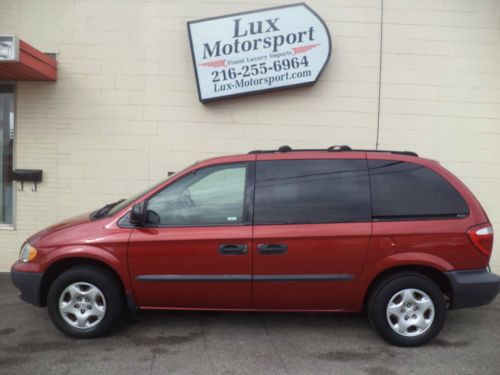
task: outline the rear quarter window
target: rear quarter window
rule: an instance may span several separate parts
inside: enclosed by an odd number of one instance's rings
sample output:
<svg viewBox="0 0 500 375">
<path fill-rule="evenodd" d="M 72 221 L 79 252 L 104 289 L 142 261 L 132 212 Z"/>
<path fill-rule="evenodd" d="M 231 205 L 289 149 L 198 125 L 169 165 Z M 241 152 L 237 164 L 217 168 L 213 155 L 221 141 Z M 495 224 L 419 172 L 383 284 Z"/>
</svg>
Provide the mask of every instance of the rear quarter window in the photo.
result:
<svg viewBox="0 0 500 375">
<path fill-rule="evenodd" d="M 439 218 L 455 218 L 466 217 L 469 213 L 469 209 L 464 199 L 451 184 L 435 172 L 421 165 L 405 162 L 389 160 L 368 160 L 372 199 L 372 210 L 374 219 L 400 219 Z"/>
</svg>

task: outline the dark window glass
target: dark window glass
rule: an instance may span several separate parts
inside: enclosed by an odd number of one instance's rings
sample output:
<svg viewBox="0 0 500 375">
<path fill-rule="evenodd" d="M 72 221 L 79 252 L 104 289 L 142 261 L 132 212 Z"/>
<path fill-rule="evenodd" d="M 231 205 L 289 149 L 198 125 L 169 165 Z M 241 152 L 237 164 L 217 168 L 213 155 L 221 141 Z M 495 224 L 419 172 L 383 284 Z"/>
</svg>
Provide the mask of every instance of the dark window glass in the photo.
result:
<svg viewBox="0 0 500 375">
<path fill-rule="evenodd" d="M 410 218 L 427 217 L 459 217 L 468 214 L 469 210 L 466 203 L 460 194 L 443 178 L 433 171 L 425 167 L 411 163 L 394 161 L 370 160 L 369 164 L 372 198 L 373 214 L 374 218 L 391 218 L 406 217 Z"/>
<path fill-rule="evenodd" d="M 149 224 L 154 225 L 181 226 L 228 225 L 241 224 L 243 219 L 246 173 L 246 164 L 228 164 L 201 169 L 168 186 L 149 200 L 147 206 Z"/>
<path fill-rule="evenodd" d="M 13 168 L 13 156 L 15 104 L 14 86 L 11 84 L 6 84 L 0 83 L 0 225 L 13 225 L 13 185 L 11 175 Z"/>
<path fill-rule="evenodd" d="M 262 161 L 257 162 L 254 220 L 256 224 L 330 223 L 338 222 L 371 221 L 370 200 L 368 174 L 365 160 L 340 160 L 328 159 L 326 160 L 296 160 Z"/>
</svg>

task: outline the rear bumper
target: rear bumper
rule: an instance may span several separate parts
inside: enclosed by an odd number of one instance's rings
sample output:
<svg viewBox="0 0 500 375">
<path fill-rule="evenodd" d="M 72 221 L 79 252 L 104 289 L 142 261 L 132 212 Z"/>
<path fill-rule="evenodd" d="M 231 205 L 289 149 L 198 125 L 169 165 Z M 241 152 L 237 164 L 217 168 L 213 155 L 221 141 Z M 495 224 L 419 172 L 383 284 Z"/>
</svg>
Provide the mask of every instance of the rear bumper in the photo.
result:
<svg viewBox="0 0 500 375">
<path fill-rule="evenodd" d="M 454 309 L 472 307 L 485 305 L 493 301 L 497 295 L 500 289 L 500 276 L 489 272 L 485 269 L 478 269 L 476 270 L 465 270 L 445 272 L 451 284 L 452 290 L 452 297 L 450 309 Z"/>
<path fill-rule="evenodd" d="M 40 293 L 41 284 L 43 273 L 38 273 L 17 271 L 11 268 L 11 278 L 13 283 L 20 292 L 20 298 L 25 301 L 34 305 L 41 306 Z"/>
</svg>

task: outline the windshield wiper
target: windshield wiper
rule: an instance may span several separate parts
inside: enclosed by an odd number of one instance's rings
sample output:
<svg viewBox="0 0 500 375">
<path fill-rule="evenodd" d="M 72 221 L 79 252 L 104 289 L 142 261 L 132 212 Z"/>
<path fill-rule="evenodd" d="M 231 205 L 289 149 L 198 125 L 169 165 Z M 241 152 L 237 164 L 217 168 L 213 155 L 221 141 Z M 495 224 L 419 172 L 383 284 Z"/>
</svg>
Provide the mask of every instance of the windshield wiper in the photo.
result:
<svg viewBox="0 0 500 375">
<path fill-rule="evenodd" d="M 113 207 L 125 201 L 125 199 L 121 199 L 115 202 L 106 204 L 106 205 L 99 209 L 95 211 L 91 214 L 91 217 L 95 219 L 104 217 Z"/>
</svg>

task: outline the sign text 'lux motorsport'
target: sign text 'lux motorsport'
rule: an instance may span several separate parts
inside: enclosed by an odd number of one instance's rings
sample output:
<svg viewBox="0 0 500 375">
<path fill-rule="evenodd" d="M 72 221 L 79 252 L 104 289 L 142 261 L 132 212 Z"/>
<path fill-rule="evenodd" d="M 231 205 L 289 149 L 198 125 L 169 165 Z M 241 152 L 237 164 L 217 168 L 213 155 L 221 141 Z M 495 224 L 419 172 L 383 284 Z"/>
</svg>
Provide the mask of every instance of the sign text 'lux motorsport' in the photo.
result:
<svg viewBox="0 0 500 375">
<path fill-rule="evenodd" d="M 200 101 L 203 102 L 273 90 L 315 84 L 331 55 L 331 43 L 329 31 L 323 21 L 305 3 L 266 9 L 189 22 L 188 27 Z"/>
</svg>

